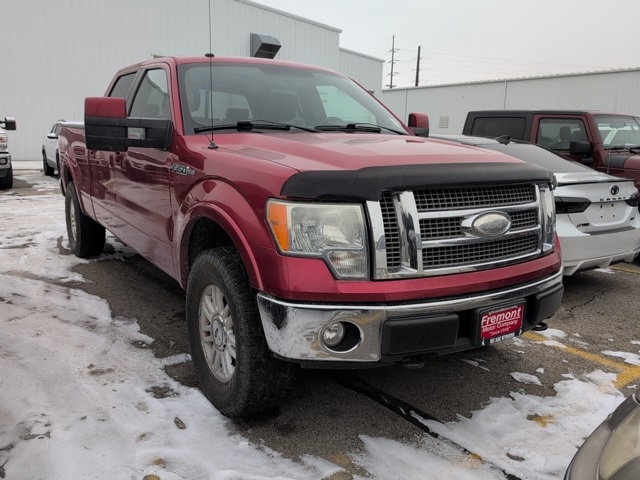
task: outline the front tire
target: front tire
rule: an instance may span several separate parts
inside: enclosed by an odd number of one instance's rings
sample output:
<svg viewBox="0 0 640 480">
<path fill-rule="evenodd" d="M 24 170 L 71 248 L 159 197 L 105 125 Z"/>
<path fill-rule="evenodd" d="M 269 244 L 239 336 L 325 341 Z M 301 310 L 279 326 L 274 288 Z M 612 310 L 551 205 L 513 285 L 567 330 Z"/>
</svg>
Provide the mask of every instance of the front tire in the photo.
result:
<svg viewBox="0 0 640 480">
<path fill-rule="evenodd" d="M 0 190 L 7 190 L 12 188 L 13 186 L 13 177 L 12 166 L 10 166 L 8 170 L 6 175 L 4 177 L 0 178 Z"/>
<path fill-rule="evenodd" d="M 48 163 L 46 153 L 43 149 L 42 155 L 43 153 L 43 171 L 46 176 L 51 176 L 53 175 L 55 170 L 54 168 L 49 166 Z"/>
<path fill-rule="evenodd" d="M 257 307 L 256 295 L 249 284 L 240 256 L 232 247 L 220 247 L 203 252 L 193 264 L 188 281 L 186 301 L 186 315 L 191 354 L 197 376 L 204 394 L 221 413 L 230 417 L 242 417 L 276 407 L 284 397 L 295 379 L 295 365 L 275 359 L 269 351 L 264 335 Z"/>
<path fill-rule="evenodd" d="M 104 249 L 106 233 L 105 228 L 87 216 L 83 214 L 80 208 L 76 190 L 73 182 L 68 182 L 65 195 L 65 212 L 69 247 L 74 254 L 81 258 L 87 258 L 99 255 Z"/>
</svg>

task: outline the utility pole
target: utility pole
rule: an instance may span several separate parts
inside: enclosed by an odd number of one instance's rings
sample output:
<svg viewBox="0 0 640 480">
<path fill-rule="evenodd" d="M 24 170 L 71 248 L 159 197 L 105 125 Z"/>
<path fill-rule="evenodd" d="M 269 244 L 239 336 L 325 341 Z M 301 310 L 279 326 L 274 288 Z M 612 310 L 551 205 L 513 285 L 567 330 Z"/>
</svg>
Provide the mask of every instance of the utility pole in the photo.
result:
<svg viewBox="0 0 640 480">
<path fill-rule="evenodd" d="M 394 70 L 395 58 L 395 35 L 393 35 L 392 38 L 391 60 L 390 62 L 391 66 L 390 77 L 390 82 L 388 86 L 390 90 L 396 86 L 393 83 Z"/>
<path fill-rule="evenodd" d="M 421 46 L 418 46 L 417 60 L 416 71 L 415 86 L 418 87 L 419 85 L 420 65 L 420 60 Z"/>
</svg>

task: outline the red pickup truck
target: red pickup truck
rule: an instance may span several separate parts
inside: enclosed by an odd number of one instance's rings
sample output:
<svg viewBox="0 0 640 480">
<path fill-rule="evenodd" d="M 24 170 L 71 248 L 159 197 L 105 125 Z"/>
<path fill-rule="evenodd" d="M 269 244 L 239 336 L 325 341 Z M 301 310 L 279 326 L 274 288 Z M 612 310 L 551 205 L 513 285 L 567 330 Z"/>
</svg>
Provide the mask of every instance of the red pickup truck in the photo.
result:
<svg viewBox="0 0 640 480">
<path fill-rule="evenodd" d="M 526 141 L 546 147 L 571 160 L 577 161 L 597 170 L 613 175 L 633 179 L 636 187 L 640 189 L 640 116 L 598 111 L 542 110 L 486 110 L 468 112 L 462 134 L 469 135 L 491 137 L 508 135 L 512 138 Z"/>
<path fill-rule="evenodd" d="M 243 416 L 278 405 L 293 381 L 296 368 L 352 368 L 422 361 L 425 357 L 476 348 L 519 335 L 555 313 L 562 298 L 561 257 L 554 227 L 553 177 L 548 171 L 501 154 L 419 137 L 428 134 L 428 118 L 412 113 L 407 127 L 363 88 L 344 76 L 325 69 L 265 59 L 201 57 L 155 59 L 119 70 L 103 97 L 86 99 L 84 128 L 64 128 L 60 135 L 61 173 L 70 248 L 81 258 L 102 253 L 106 228 L 186 288 L 186 319 L 194 367 L 205 395 L 226 416 Z"/>
</svg>

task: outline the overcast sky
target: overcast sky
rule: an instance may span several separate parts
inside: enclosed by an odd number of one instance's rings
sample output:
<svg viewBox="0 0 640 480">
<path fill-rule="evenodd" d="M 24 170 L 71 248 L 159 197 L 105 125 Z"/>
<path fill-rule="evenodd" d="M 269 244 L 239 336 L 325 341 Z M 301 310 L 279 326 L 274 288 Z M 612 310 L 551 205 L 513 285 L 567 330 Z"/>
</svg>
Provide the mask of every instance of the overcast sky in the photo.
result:
<svg viewBox="0 0 640 480">
<path fill-rule="evenodd" d="M 637 22 L 640 17 L 640 1 L 636 0 L 527 0 L 385 0 L 254 0 L 259 3 L 341 29 L 340 46 L 391 62 L 392 36 L 395 36 L 394 86 L 405 87 L 415 85 L 417 50 L 421 45 L 420 85 L 422 85 L 623 68 L 639 67 Z M 390 63 L 385 63 L 385 85 L 389 84 Z"/>
</svg>

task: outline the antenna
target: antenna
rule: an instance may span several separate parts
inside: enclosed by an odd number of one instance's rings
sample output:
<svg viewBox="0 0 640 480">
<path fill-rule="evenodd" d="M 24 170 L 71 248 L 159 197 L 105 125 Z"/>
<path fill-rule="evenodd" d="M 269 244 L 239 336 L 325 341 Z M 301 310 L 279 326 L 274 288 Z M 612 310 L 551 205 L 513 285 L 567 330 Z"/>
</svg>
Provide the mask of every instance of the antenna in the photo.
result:
<svg viewBox="0 0 640 480">
<path fill-rule="evenodd" d="M 211 124 L 211 134 L 210 143 L 208 147 L 210 149 L 216 149 L 219 147 L 214 143 L 213 126 L 214 128 L 213 119 L 213 107 L 211 102 L 213 90 L 213 75 L 212 60 L 214 56 L 212 52 L 212 33 L 211 10 L 211 0 L 208 0 L 208 8 L 209 12 L 208 16 L 209 28 L 209 52 L 204 55 L 209 59 L 210 81 L 209 104 L 209 109 Z"/>
</svg>

